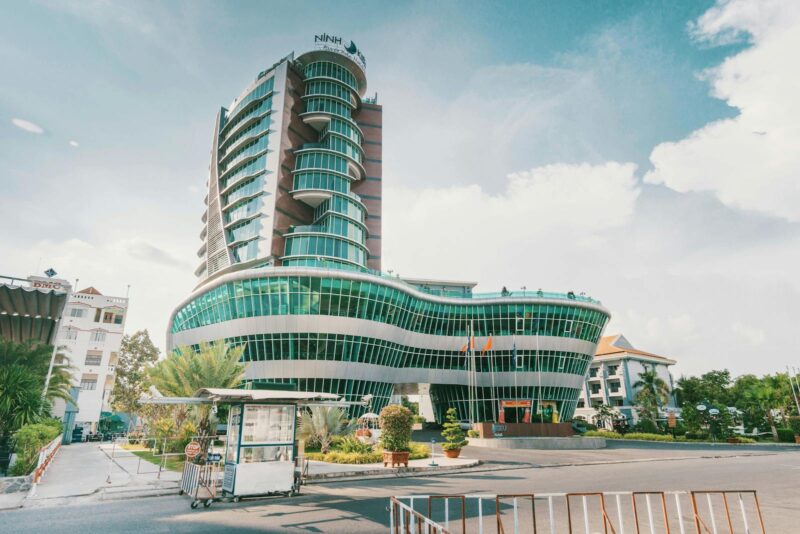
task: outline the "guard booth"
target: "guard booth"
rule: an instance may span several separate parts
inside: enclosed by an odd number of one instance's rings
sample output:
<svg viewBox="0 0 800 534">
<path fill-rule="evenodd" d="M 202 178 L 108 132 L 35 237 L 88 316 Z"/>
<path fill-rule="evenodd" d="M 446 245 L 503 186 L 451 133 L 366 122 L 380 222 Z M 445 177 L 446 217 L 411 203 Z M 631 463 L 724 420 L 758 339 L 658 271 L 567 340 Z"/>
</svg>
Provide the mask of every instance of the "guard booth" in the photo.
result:
<svg viewBox="0 0 800 534">
<path fill-rule="evenodd" d="M 216 404 L 230 404 L 230 409 L 227 428 L 227 439 L 224 457 L 224 473 L 222 487 L 223 497 L 232 497 L 235 502 L 242 497 L 266 495 L 281 493 L 289 495 L 299 491 L 300 472 L 297 465 L 296 428 L 298 407 L 314 404 L 336 403 L 338 396 L 334 394 L 312 392 L 224 389 L 209 388 L 199 390 L 194 397 Z"/>
</svg>

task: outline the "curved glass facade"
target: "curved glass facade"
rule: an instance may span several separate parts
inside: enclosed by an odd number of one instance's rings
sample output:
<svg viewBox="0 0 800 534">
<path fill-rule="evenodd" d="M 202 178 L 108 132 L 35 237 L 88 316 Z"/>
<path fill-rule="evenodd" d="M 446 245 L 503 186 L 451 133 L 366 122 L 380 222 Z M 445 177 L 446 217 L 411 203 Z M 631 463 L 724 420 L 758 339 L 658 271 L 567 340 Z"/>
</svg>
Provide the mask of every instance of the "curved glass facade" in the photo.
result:
<svg viewBox="0 0 800 534">
<path fill-rule="evenodd" d="M 315 208 L 312 224 L 291 228 L 285 236 L 284 256 L 280 259 L 284 265 L 324 265 L 328 261 L 365 268 L 369 257 L 366 241 L 369 236 L 365 225 L 366 211 L 363 204 L 351 194 L 351 183 L 363 177 L 363 135 L 351 118 L 360 103 L 356 76 L 345 65 L 330 61 L 313 61 L 304 67 L 304 115 L 322 113 L 330 115 L 318 130 L 318 142 L 304 144 L 296 153 L 293 183 L 293 194 L 311 190 L 318 193 L 308 196 L 298 196 L 302 200 L 307 201 Z"/>
<path fill-rule="evenodd" d="M 478 395 L 475 407 L 481 417 L 488 417 L 497 400 L 522 398 L 555 402 L 562 420 L 571 417 L 596 345 L 610 314 L 592 299 L 550 294 L 546 297 L 530 296 L 451 298 L 431 296 L 395 278 L 353 272 L 283 267 L 250 272 L 248 276 L 220 282 L 194 296 L 175 311 L 169 326 L 173 344 L 195 344 L 208 340 L 223 325 L 228 343 L 245 345 L 244 360 L 250 362 L 248 379 L 254 382 L 298 385 L 311 380 L 340 380 L 342 387 L 378 395 L 394 384 L 415 380 L 430 384 L 438 416 L 450 405 L 457 408 L 461 417 L 467 417 L 468 371 L 472 362 L 462 350 L 471 328 L 476 340 L 474 362 Z M 365 366 L 359 387 L 347 383 L 359 366 Z M 480 353 L 489 336 L 493 338 L 493 349 Z M 388 402 L 388 397 L 376 399 L 378 409 Z M 327 362 L 324 368 L 310 362 Z M 280 364 L 293 361 L 291 369 Z M 358 401 L 353 392 L 348 400 Z"/>
</svg>

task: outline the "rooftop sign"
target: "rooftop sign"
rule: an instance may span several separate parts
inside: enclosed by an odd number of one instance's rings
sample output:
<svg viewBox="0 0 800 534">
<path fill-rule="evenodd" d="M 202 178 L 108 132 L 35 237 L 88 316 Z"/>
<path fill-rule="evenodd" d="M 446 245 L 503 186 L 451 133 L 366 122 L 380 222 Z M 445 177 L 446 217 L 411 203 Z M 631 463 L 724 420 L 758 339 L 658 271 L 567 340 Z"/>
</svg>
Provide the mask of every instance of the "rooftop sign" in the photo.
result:
<svg viewBox="0 0 800 534">
<path fill-rule="evenodd" d="M 354 42 L 350 40 L 346 43 L 341 37 L 332 35 L 325 33 L 315 35 L 314 40 L 315 49 L 329 51 L 344 55 L 352 60 L 364 70 L 366 70 L 366 59 Z"/>
</svg>

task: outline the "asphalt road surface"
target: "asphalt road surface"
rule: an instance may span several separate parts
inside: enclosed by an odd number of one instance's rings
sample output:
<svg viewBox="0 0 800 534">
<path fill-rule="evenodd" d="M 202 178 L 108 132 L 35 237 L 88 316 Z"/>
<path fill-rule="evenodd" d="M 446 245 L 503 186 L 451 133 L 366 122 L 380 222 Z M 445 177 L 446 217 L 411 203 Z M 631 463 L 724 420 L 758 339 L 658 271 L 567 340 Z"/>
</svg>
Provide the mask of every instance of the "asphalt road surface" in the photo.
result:
<svg viewBox="0 0 800 534">
<path fill-rule="evenodd" d="M 470 453 L 512 468 L 486 472 L 416 478 L 367 480 L 306 486 L 301 496 L 237 503 L 215 503 L 208 509 L 190 510 L 188 497 L 170 496 L 98 503 L 26 508 L 0 513 L 0 532 L 17 533 L 220 532 L 365 533 L 388 532 L 388 497 L 392 495 L 591 491 L 726 489 L 754 489 L 758 491 L 768 533 L 800 533 L 800 452 L 772 450 L 745 452 L 741 449 L 676 449 L 632 447 L 594 451 L 502 451 L 470 449 Z M 541 467 L 550 464 L 621 461 L 625 463 L 552 467 Z"/>
</svg>

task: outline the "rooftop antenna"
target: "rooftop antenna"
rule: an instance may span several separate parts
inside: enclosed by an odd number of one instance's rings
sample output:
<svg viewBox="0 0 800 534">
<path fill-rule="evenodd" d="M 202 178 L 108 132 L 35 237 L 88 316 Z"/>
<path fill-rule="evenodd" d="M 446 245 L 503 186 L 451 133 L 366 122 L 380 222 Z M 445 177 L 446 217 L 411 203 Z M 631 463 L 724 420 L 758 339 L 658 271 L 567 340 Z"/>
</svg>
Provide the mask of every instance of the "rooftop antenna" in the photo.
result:
<svg viewBox="0 0 800 534">
<path fill-rule="evenodd" d="M 126 297 L 124 298 L 128 299 L 129 298 L 129 294 L 131 286 L 129 283 L 127 286 L 126 293 Z"/>
</svg>

